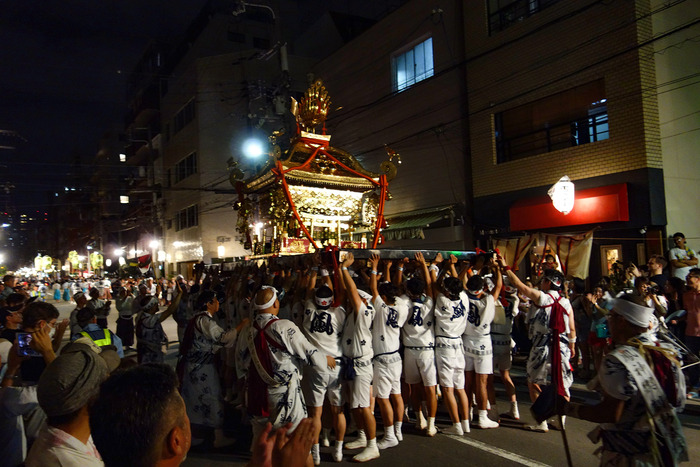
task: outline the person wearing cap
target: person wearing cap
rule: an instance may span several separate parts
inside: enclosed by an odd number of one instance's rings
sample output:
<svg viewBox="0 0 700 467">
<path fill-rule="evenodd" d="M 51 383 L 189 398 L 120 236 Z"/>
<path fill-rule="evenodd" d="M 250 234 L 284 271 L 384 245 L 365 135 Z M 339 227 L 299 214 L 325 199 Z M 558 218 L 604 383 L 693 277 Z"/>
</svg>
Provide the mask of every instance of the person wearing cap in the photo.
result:
<svg viewBox="0 0 700 467">
<path fill-rule="evenodd" d="M 0 392 L 0 456 L 3 465 L 14 466 L 21 465 L 25 458 L 29 447 L 28 438 L 25 432 L 25 425 L 24 416 L 31 417 L 30 423 L 34 421 L 38 422 L 37 433 L 44 419 L 43 413 L 38 404 L 36 385 L 19 385 L 21 363 L 27 359 L 18 355 L 18 343 L 4 342 L 2 346 L 2 363 L 6 370 L 3 376 Z M 45 365 L 49 365 L 56 357 L 52 345 L 49 326 L 45 326 L 32 334 L 29 346 L 39 353 Z"/>
<path fill-rule="evenodd" d="M 82 331 L 82 327 L 78 324 L 77 315 L 78 311 L 86 307 L 88 302 L 87 298 L 83 292 L 79 291 L 74 294 L 73 298 L 76 304 L 76 308 L 71 311 L 69 318 L 70 328 L 70 332 L 71 336 L 76 334 Z"/>
<path fill-rule="evenodd" d="M 511 284 L 516 287 L 518 291 L 532 300 L 532 307 L 528 315 L 529 333 L 532 344 L 526 367 L 527 371 L 528 386 L 532 403 L 536 401 L 542 391 L 541 386 L 547 384 L 550 371 L 549 364 L 551 360 L 550 351 L 551 329 L 549 328 L 552 308 L 553 304 L 558 301 L 566 311 L 564 319 L 566 330 L 559 335 L 562 368 L 554 371 L 561 371 L 563 384 L 567 394 L 573 382 L 573 371 L 569 362 L 575 343 L 576 330 L 574 314 L 569 301 L 559 293 L 564 283 L 564 275 L 556 269 L 545 269 L 540 284 L 541 290 L 529 287 L 523 283 L 511 269 L 499 258 L 498 263 L 501 268 L 505 270 Z M 549 430 L 548 422 L 545 420 L 539 424 L 525 427 L 530 431 L 545 433 Z"/>
<path fill-rule="evenodd" d="M 77 317 L 78 323 L 81 327 L 82 331 L 72 336 L 70 340 L 74 341 L 82 337 L 88 338 L 92 341 L 99 347 L 113 346 L 120 358 L 124 358 L 123 344 L 120 338 L 112 333 L 109 329 L 103 328 L 97 324 L 97 318 L 93 309 L 86 307 L 78 312 Z"/>
<path fill-rule="evenodd" d="M 375 310 L 371 303 L 372 296 L 358 289 L 348 269 L 354 262 L 354 257 L 352 253 L 348 252 L 341 265 L 341 270 L 349 303 L 352 309 L 347 315 L 342 340 L 344 363 L 344 374 L 347 386 L 346 391 L 350 408 L 358 427 L 358 438 L 344 446 L 348 449 L 354 449 L 365 448 L 361 452 L 353 457 L 354 462 L 366 462 L 380 457 L 376 436 L 376 420 L 370 408 L 371 388 L 373 373 L 373 345 L 371 329 L 375 314 Z"/>
<path fill-rule="evenodd" d="M 309 342 L 300 330 L 292 321 L 278 318 L 280 305 L 276 289 L 264 285 L 255 295 L 253 306 L 256 312 L 252 324 L 244 336 L 248 345 L 248 412 L 252 417 L 253 436 L 255 440 L 269 421 L 276 430 L 291 422 L 290 432 L 294 430 L 301 420 L 308 416 L 300 384 L 301 376 L 300 363 L 311 364 L 319 368 L 326 367 L 335 368 L 336 362 L 332 356 L 325 356 Z M 313 436 L 317 437 L 321 427 L 319 425 Z"/>
<path fill-rule="evenodd" d="M 85 339 L 66 346 L 58 357 L 46 368 L 39 381 L 37 392 L 39 404 L 48 418 L 29 452 L 25 463 L 26 467 L 77 466 L 100 466 L 104 465 L 92 439 L 89 421 L 89 403 L 98 394 L 100 385 L 120 363 L 120 359 L 114 350 L 96 347 L 90 340 Z"/>
<path fill-rule="evenodd" d="M 136 324 L 135 328 L 137 340 L 137 358 L 139 363 L 163 363 L 165 355 L 162 348 L 163 345 L 168 343 L 168 338 L 163 329 L 162 322 L 174 313 L 179 305 L 182 292 L 178 287 L 176 296 L 172 303 L 165 311 L 158 313 L 158 298 L 148 295 L 135 299 L 135 302 L 140 301 L 140 311 L 136 318 Z"/>
<path fill-rule="evenodd" d="M 302 387 L 309 415 L 320 424 L 326 396 L 330 404 L 332 418 L 336 436 L 336 440 L 332 456 L 334 461 L 338 462 L 342 461 L 342 451 L 346 426 L 340 371 L 342 355 L 341 339 L 346 319 L 346 310 L 341 306 L 334 306 L 334 302 L 343 303 L 344 295 L 344 288 L 340 288 L 336 298 L 328 272 L 321 276 L 321 284 L 316 290 L 318 264 L 312 269 L 306 291 L 306 298 L 301 329 L 310 343 L 324 354 L 332 356 L 336 361 L 335 368 L 308 366 L 304 368 L 304 377 L 302 381 Z M 315 465 L 320 465 L 320 444 L 317 436 L 312 447 L 312 457 Z"/>
<path fill-rule="evenodd" d="M 182 383 L 182 394 L 191 424 L 196 428 L 196 437 L 203 441 L 202 448 L 220 448 L 233 443 L 225 440 L 222 429 L 223 425 L 224 409 L 218 370 L 215 364 L 215 355 L 222 347 L 229 348 L 234 345 L 239 332 L 244 323 L 226 332 L 215 321 L 214 316 L 219 310 L 220 302 L 224 297 L 210 290 L 205 290 L 198 296 L 198 312 L 188 323 L 180 350 L 178 370 L 182 372 L 179 376 Z"/>
<path fill-rule="evenodd" d="M 602 424 L 588 436 L 595 442 L 602 441 L 600 465 L 641 465 L 670 466 L 688 460 L 687 445 L 674 407 L 683 407 L 685 385 L 677 354 L 669 349 L 656 346 L 647 331 L 654 310 L 642 302 L 637 296 L 624 295 L 616 299 L 608 316 L 608 325 L 615 348 L 604 357 L 598 377 L 602 393 L 601 402 L 595 405 L 568 403 L 559 410 L 567 415 Z M 660 373 L 666 383 L 662 386 L 659 379 Z"/>
<path fill-rule="evenodd" d="M 672 268 L 672 276 L 685 280 L 685 279 L 691 268 L 698 266 L 698 261 L 696 253 L 686 245 L 686 239 L 684 234 L 680 232 L 675 232 L 672 237 L 675 245 L 675 247 L 669 250 L 668 253 L 669 261 Z"/>
<path fill-rule="evenodd" d="M 178 391 L 178 379 L 172 367 L 165 364 L 145 364 L 115 371 L 102 385 L 90 412 L 90 425 L 93 439 L 107 467 L 130 467 L 139 466 L 158 467 L 177 466 L 183 462 L 190 448 L 191 442 L 191 429 L 184 402 Z"/>
</svg>

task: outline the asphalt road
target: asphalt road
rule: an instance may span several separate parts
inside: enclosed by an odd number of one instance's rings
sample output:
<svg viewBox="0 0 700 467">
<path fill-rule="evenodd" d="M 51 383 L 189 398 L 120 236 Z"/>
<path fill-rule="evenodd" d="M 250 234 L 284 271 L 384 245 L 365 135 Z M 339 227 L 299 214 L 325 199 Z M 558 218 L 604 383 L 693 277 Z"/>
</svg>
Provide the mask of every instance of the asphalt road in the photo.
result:
<svg viewBox="0 0 700 467">
<path fill-rule="evenodd" d="M 544 434 L 525 431 L 521 426 L 535 422 L 530 415 L 524 368 L 515 365 L 513 369 L 513 377 L 517 390 L 522 423 L 503 424 L 498 429 L 482 430 L 473 427 L 472 432 L 461 437 L 439 434 L 433 438 L 428 438 L 415 431 L 411 423 L 404 423 L 404 439 L 397 447 L 382 451 L 380 458 L 370 463 L 376 466 L 385 466 L 429 464 L 444 467 L 472 465 L 502 467 L 521 465 L 530 466 L 566 466 L 567 462 L 561 432 L 552 430 Z M 232 447 L 204 454 L 191 451 L 183 465 L 187 467 L 244 466 L 249 458 L 247 428 L 240 425 L 240 416 L 233 408 L 228 407 L 227 432 L 237 441 Z M 575 419 L 568 419 L 566 432 L 574 466 L 590 466 L 598 464 L 597 458 L 593 456 L 596 446 L 591 443 L 586 436 L 596 424 Z M 680 417 L 690 449 L 690 461 L 687 465 L 700 465 L 700 404 L 692 403 Z M 174 365 L 177 348 L 177 327 L 174 320 L 168 318 L 162 325 L 171 342 L 166 361 Z M 576 399 L 592 402 L 596 400 L 596 394 L 586 390 L 583 382 L 576 382 L 572 388 L 572 396 Z M 56 305 L 62 318 L 67 318 L 75 305 L 62 302 Z M 508 408 L 502 388 L 497 382 L 497 396 L 500 411 L 504 411 Z M 437 420 L 438 427 L 448 427 L 448 416 L 440 404 Z M 330 448 L 321 447 L 322 463 L 331 463 Z M 349 464 L 356 451 L 346 450 L 342 464 Z M 109 315 L 110 329 L 116 330 L 116 310 Z M 378 420 L 378 439 L 382 434 L 383 427 Z M 345 442 L 350 441 L 355 437 L 348 435 Z"/>
</svg>

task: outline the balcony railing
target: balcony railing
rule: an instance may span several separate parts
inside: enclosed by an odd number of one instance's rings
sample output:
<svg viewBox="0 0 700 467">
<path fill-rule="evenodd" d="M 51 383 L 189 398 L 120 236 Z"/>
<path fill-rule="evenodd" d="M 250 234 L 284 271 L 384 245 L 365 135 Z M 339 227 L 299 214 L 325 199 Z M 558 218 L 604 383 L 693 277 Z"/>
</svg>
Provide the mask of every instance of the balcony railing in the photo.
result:
<svg viewBox="0 0 700 467">
<path fill-rule="evenodd" d="M 522 21 L 527 18 L 560 1 L 561 0 L 516 0 L 494 11 L 489 11 L 489 26 L 491 34 L 501 31 L 518 22 Z"/>
</svg>

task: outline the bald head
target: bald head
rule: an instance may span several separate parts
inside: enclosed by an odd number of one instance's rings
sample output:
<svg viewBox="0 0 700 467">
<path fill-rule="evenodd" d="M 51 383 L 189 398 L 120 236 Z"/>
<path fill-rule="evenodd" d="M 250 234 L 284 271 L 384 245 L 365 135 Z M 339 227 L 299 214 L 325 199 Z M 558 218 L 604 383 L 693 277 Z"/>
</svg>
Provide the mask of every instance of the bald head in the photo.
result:
<svg viewBox="0 0 700 467">
<path fill-rule="evenodd" d="M 277 294 L 275 289 L 270 287 L 265 287 L 258 291 L 255 296 L 254 302 L 257 313 L 269 313 L 276 314 L 279 310 L 279 302 L 277 299 Z"/>
</svg>

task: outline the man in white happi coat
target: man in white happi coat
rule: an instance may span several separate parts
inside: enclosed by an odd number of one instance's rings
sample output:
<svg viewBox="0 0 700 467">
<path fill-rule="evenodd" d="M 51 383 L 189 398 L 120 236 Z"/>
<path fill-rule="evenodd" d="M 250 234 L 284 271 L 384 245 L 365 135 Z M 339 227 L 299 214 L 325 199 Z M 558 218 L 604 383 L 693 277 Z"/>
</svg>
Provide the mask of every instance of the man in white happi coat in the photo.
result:
<svg viewBox="0 0 700 467">
<path fill-rule="evenodd" d="M 378 285 L 378 268 L 380 259 L 379 255 L 372 255 L 370 262 L 371 266 L 370 287 L 375 314 L 372 330 L 373 362 L 373 387 L 384 423 L 385 431 L 384 438 L 377 443 L 380 450 L 396 446 L 402 439 L 401 427 L 404 407 L 401 391 L 402 358 L 399 352 L 400 340 L 400 331 L 406 321 L 408 314 L 408 303 L 398 297 L 399 290 L 395 285 L 389 282 L 383 282 Z M 391 262 L 385 261 L 385 276 L 388 280 Z"/>
<path fill-rule="evenodd" d="M 445 405 L 453 425 L 443 430 L 444 433 L 461 436 L 464 432 L 469 430 L 469 417 L 467 396 L 465 390 L 465 362 L 462 338 L 467 322 L 467 315 L 469 300 L 464 289 L 462 281 L 457 275 L 454 265 L 458 260 L 453 256 L 449 263 L 450 277 L 442 279 L 448 270 L 443 269 L 437 281 L 435 313 L 436 363 L 439 381 L 444 399 Z M 436 263 L 442 262 L 442 256 L 439 252 L 431 267 L 431 271 L 438 267 Z M 458 399 L 461 413 L 458 409 Z"/>
<path fill-rule="evenodd" d="M 306 407 L 300 384 L 302 364 L 312 365 L 318 368 L 335 368 L 336 362 L 332 356 L 325 356 L 312 345 L 294 323 L 277 317 L 280 306 L 276 290 L 272 287 L 264 286 L 256 294 L 253 304 L 256 313 L 251 326 L 245 332 L 249 350 L 248 371 L 248 412 L 253 418 L 252 423 L 255 440 L 269 421 L 276 430 L 290 423 L 292 432 L 302 419 L 307 417 Z M 320 424 L 315 431 L 315 436 L 319 436 Z"/>
<path fill-rule="evenodd" d="M 342 351 L 341 340 L 346 319 L 346 310 L 341 306 L 334 306 L 335 299 L 338 298 L 338 303 L 342 303 L 342 288 L 338 292 L 339 297 L 335 297 L 329 275 L 322 276 L 324 283 L 314 290 L 318 273 L 313 269 L 307 287 L 307 293 L 302 322 L 302 330 L 310 342 L 324 354 L 332 356 L 336 361 L 335 368 L 306 367 L 302 386 L 309 414 L 320 425 L 325 397 L 329 400 L 336 437 L 336 441 L 332 455 L 334 461 L 341 462 L 346 422 L 343 406 L 344 405 L 341 381 L 341 369 Z M 319 439 L 315 438 L 312 448 L 312 457 L 315 465 L 320 465 L 320 450 Z"/>
<path fill-rule="evenodd" d="M 499 296 L 502 285 L 502 277 L 497 268 L 495 285 L 490 292 L 485 291 L 486 283 L 483 277 L 476 275 L 469 278 L 466 284 L 469 308 L 465 330 L 462 337 L 465 351 L 465 361 L 467 402 L 471 404 L 472 392 L 476 395 L 478 407 L 478 421 L 480 429 L 498 428 L 498 423 L 488 418 L 487 406 L 488 402 L 487 387 L 488 378 L 493 372 L 493 357 L 490 333 L 490 327 L 495 315 L 495 299 Z"/>
<path fill-rule="evenodd" d="M 358 439 L 345 445 L 349 449 L 365 448 L 352 459 L 357 462 L 364 462 L 380 457 L 376 439 L 376 421 L 370 407 L 370 387 L 372 382 L 373 370 L 372 362 L 373 352 L 371 328 L 375 313 L 374 309 L 371 304 L 371 295 L 358 290 L 347 268 L 352 265 L 354 261 L 353 253 L 348 253 L 342 263 L 342 273 L 348 298 L 353 310 L 347 316 L 342 339 L 343 353 L 345 360 L 344 372 L 346 379 L 347 398 L 359 431 Z"/>
<path fill-rule="evenodd" d="M 414 277 L 408 280 L 406 284 L 407 297 L 409 301 L 409 312 L 407 320 L 402 329 L 402 341 L 405 349 L 403 364 L 405 382 L 411 386 L 411 397 L 417 420 L 416 427 L 420 430 L 426 430 L 426 434 L 431 437 L 437 433 L 435 422 L 437 407 L 436 387 L 437 383 L 437 374 L 435 362 L 434 301 L 432 283 L 436 278 L 435 272 L 429 273 L 423 254 L 419 252 L 414 255 L 419 264 L 424 280 L 419 277 Z M 423 397 L 426 402 L 428 419 L 427 428 L 421 409 L 421 401 Z M 423 300 L 423 292 L 427 294 Z"/>
</svg>

